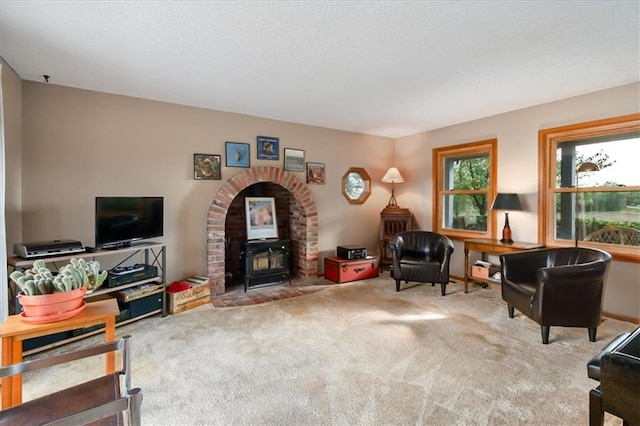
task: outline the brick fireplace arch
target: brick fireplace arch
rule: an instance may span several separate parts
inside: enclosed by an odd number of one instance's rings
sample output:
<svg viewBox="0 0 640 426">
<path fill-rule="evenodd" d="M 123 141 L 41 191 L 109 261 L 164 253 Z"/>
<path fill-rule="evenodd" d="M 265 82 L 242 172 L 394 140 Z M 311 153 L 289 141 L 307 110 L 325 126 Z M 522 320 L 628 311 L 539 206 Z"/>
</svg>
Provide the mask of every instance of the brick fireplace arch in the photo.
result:
<svg viewBox="0 0 640 426">
<path fill-rule="evenodd" d="M 211 203 L 207 218 L 207 269 L 212 294 L 219 295 L 225 293 L 225 225 L 227 213 L 235 197 L 244 189 L 256 183 L 268 182 L 280 185 L 289 191 L 293 197 L 294 208 L 291 213 L 290 221 L 292 232 L 291 238 L 297 240 L 299 246 L 297 275 L 302 277 L 315 276 L 317 272 L 318 244 L 318 225 L 316 205 L 305 183 L 293 174 L 276 167 L 255 167 L 237 174 L 227 181 L 220 189 Z"/>
</svg>

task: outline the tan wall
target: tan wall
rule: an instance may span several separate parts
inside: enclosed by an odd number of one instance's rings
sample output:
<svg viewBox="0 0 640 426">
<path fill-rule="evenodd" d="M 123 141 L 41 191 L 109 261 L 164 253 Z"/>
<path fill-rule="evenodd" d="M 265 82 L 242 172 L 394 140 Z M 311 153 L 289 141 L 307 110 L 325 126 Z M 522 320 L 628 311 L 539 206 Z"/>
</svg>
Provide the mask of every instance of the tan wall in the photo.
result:
<svg viewBox="0 0 640 426">
<path fill-rule="evenodd" d="M 24 82 L 22 90 L 23 118 L 22 191 L 18 179 L 6 192 L 23 196 L 19 214 L 8 220 L 8 228 L 24 229 L 18 240 L 30 241 L 63 238 L 79 239 L 89 246 L 93 243 L 93 204 L 95 195 L 163 195 L 166 203 L 164 240 L 168 245 L 168 280 L 205 272 L 206 210 L 222 183 L 243 169 L 223 168 L 223 181 L 193 181 L 192 153 L 224 154 L 224 141 L 248 142 L 251 146 L 251 165 L 282 166 L 282 161 L 256 161 L 256 135 L 280 136 L 280 147 L 305 149 L 306 161 L 323 162 L 327 164 L 327 184 L 309 186 L 319 210 L 319 247 L 322 257 L 333 255 L 336 244 L 366 244 L 371 250 L 375 247 L 380 211 L 388 202 L 390 187 L 379 180 L 392 163 L 400 168 L 407 182 L 395 188 L 399 204 L 412 210 L 421 229 L 431 229 L 432 202 L 431 149 L 436 147 L 497 137 L 499 142 L 498 190 L 522 193 L 526 211 L 511 213 L 510 218 L 515 240 L 537 241 L 537 131 L 544 128 L 638 112 L 639 84 L 628 85 L 403 138 L 394 142 L 389 139 L 333 130 L 81 90 L 34 82 Z M 613 262 L 604 309 L 619 315 L 640 318 L 640 271 L 638 263 Z M 340 178 L 350 166 L 365 167 L 373 179 L 373 194 L 363 206 L 349 205 L 340 193 Z M 458 241 L 451 272 L 462 276 L 463 249 Z M 498 230 L 502 227 L 503 216 L 498 218 Z M 11 101 L 19 105 L 20 98 Z"/>
<path fill-rule="evenodd" d="M 515 192 L 521 194 L 524 212 L 511 212 L 509 216 L 514 240 L 532 242 L 537 242 L 538 222 L 537 202 L 538 186 L 538 131 L 542 129 L 640 112 L 640 83 L 636 83 L 494 116 L 479 120 L 398 139 L 395 143 L 396 157 L 407 182 L 396 188 L 396 197 L 402 206 L 411 208 L 423 229 L 432 229 L 432 148 L 494 138 L 498 138 L 498 192 Z M 605 298 L 605 311 L 638 319 L 640 315 L 640 264 L 614 261 L 611 268 Z M 463 242 L 455 242 L 456 248 L 451 266 L 451 273 L 460 276 L 464 274 Z M 498 231 L 504 226 L 504 215 L 498 215 Z"/>
<path fill-rule="evenodd" d="M 227 179 L 246 169 L 223 167 L 221 181 L 193 180 L 193 153 L 224 154 L 225 140 L 250 143 L 251 166 L 283 166 L 282 148 L 297 148 L 305 151 L 305 161 L 326 163 L 326 185 L 310 185 L 310 190 L 318 207 L 319 231 L 319 249 L 322 256 L 334 255 L 336 246 L 342 244 L 364 244 L 373 249 L 375 245 L 380 211 L 386 204 L 391 188 L 379 182 L 391 162 L 394 146 L 389 139 L 176 105 L 26 81 L 23 85 L 23 191 L 22 216 L 24 227 L 22 238 L 26 241 L 38 241 L 62 238 L 78 239 L 88 246 L 94 243 L 94 197 L 120 195 L 163 196 L 165 200 L 165 235 L 162 240 L 167 244 L 168 282 L 195 274 L 206 275 L 206 218 L 208 209 L 217 191 Z M 373 178 L 373 195 L 361 206 L 349 204 L 340 193 L 341 176 L 352 166 L 364 167 Z M 256 160 L 256 139 L 258 135 L 280 137 L 280 161 Z M 304 173 L 295 173 L 304 180 Z"/>
<path fill-rule="evenodd" d="M 7 256 L 11 255 L 13 251 L 13 242 L 21 238 L 22 228 L 21 206 L 22 200 L 22 110 L 22 82 L 18 76 L 1 57 L 2 67 L 3 116 L 5 151 L 5 209 L 7 248 Z"/>
</svg>

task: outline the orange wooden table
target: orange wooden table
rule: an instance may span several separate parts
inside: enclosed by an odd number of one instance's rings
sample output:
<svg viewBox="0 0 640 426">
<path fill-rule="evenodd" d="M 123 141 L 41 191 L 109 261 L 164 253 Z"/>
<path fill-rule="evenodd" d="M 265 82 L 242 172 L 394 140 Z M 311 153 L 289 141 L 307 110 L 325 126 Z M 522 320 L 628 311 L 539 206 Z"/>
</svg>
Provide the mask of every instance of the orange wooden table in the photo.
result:
<svg viewBox="0 0 640 426">
<path fill-rule="evenodd" d="M 69 319 L 50 323 L 40 324 L 27 323 L 21 320 L 19 315 L 10 315 L 0 329 L 0 336 L 2 340 L 2 367 L 21 362 L 23 353 L 22 346 L 23 340 L 91 326 L 105 323 L 105 342 L 115 341 L 115 317 L 120 313 L 116 299 L 112 299 L 88 303 L 83 312 Z M 2 409 L 20 404 L 22 400 L 22 375 L 17 375 L 2 379 Z M 111 352 L 106 355 L 106 374 L 115 373 L 115 353 Z"/>
</svg>

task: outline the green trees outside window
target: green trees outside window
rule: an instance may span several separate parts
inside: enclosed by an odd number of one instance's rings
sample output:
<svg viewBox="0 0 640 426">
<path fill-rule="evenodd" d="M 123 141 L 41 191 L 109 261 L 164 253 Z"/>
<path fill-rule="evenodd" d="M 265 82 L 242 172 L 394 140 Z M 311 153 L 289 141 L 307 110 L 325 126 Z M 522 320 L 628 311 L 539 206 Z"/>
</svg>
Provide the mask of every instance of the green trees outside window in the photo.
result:
<svg viewBox="0 0 640 426">
<path fill-rule="evenodd" d="M 462 158 L 446 158 L 445 163 L 445 180 L 452 184 L 446 189 L 457 193 L 445 195 L 444 205 L 446 210 L 444 216 L 447 220 L 447 228 L 483 231 L 487 231 L 487 211 L 489 202 L 486 192 L 489 188 L 489 161 L 488 154 L 484 153 L 474 157 Z"/>
<path fill-rule="evenodd" d="M 640 262 L 640 122 L 640 113 L 542 130 L 538 134 L 542 175 L 540 182 L 540 208 L 539 225 L 541 242 L 548 246 L 580 245 L 600 248 L 611 253 L 615 259 Z M 586 168 L 593 171 L 577 172 L 584 163 L 592 163 L 598 166 Z"/>
<path fill-rule="evenodd" d="M 487 140 L 433 149 L 434 180 L 437 193 L 434 196 L 434 220 L 433 229 L 440 233 L 453 237 L 466 238 L 492 238 L 495 233 L 495 215 L 490 215 L 489 206 L 496 194 L 496 167 L 494 160 L 497 147 L 497 139 Z"/>
</svg>

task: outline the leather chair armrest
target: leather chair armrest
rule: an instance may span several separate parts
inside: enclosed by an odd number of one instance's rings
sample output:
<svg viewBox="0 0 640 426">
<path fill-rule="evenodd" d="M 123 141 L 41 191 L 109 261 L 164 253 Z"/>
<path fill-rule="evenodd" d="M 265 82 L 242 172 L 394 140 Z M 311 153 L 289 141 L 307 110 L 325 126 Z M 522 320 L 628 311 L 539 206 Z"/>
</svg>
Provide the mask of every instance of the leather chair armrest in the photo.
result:
<svg viewBox="0 0 640 426">
<path fill-rule="evenodd" d="M 630 336 L 630 333 L 622 333 L 615 338 L 606 345 L 603 349 L 590 360 L 587 364 L 588 377 L 595 380 L 600 381 L 600 376 L 601 360 L 604 355 L 609 352 L 615 349 L 626 339 Z"/>
<path fill-rule="evenodd" d="M 391 243 L 389 247 L 392 254 L 392 278 L 401 277 L 400 261 L 401 251 L 401 244 Z"/>
<path fill-rule="evenodd" d="M 449 271 L 449 265 L 451 256 L 455 249 L 451 246 L 446 246 L 444 250 L 444 254 L 441 265 L 441 273 L 443 273 Z"/>
</svg>

